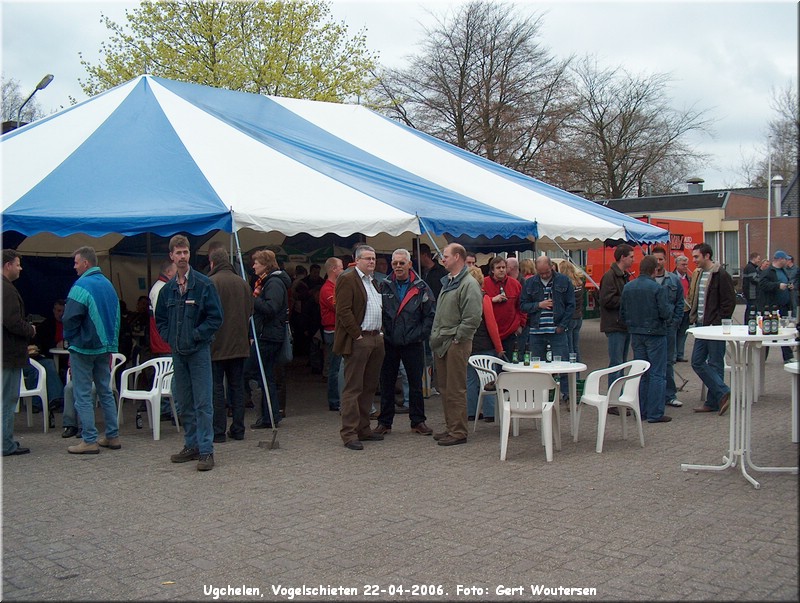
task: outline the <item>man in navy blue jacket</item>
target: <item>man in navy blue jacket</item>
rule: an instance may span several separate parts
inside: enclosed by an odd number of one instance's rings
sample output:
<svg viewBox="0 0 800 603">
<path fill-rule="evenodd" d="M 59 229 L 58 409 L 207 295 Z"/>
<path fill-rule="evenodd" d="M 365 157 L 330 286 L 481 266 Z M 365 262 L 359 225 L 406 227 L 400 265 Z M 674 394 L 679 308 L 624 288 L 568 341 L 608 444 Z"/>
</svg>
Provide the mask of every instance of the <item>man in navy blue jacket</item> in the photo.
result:
<svg viewBox="0 0 800 603">
<path fill-rule="evenodd" d="M 171 346 L 173 362 L 175 398 L 180 408 L 181 421 L 184 428 L 185 447 L 178 453 L 171 456 L 171 462 L 178 463 L 198 460 L 197 469 L 202 472 L 214 468 L 213 429 L 212 366 L 210 346 L 216 332 L 222 324 L 223 314 L 220 298 L 211 280 L 200 272 L 190 269 L 189 263 L 190 253 L 188 239 L 182 235 L 175 235 L 169 241 L 170 257 L 177 267 L 177 273 L 160 291 L 155 313 L 156 323 L 160 336 Z"/>
<path fill-rule="evenodd" d="M 392 253 L 392 274 L 380 283 L 382 298 L 382 318 L 385 354 L 381 370 L 381 412 L 375 433 L 386 434 L 391 432 L 395 411 L 395 386 L 401 361 L 404 365 L 409 383 L 409 415 L 412 431 L 422 435 L 432 435 L 433 431 L 425 424 L 424 403 L 422 388 L 422 376 L 424 368 L 424 342 L 430 338 L 435 312 L 435 303 L 431 289 L 412 269 L 410 253 L 405 249 L 398 249 Z"/>
<path fill-rule="evenodd" d="M 568 354 L 567 330 L 575 309 L 574 287 L 568 277 L 553 270 L 551 259 L 546 256 L 536 257 L 535 263 L 537 274 L 526 280 L 520 298 L 520 309 L 528 315 L 529 341 L 531 356 L 545 357 L 547 343 L 551 346 L 552 354 L 566 358 Z"/>
<path fill-rule="evenodd" d="M 642 417 L 651 423 L 671 422 L 671 417 L 664 414 L 665 406 L 665 374 L 667 362 L 667 330 L 674 313 L 668 302 L 666 288 L 658 284 L 653 276 L 658 263 L 654 256 L 648 255 L 640 262 L 640 276 L 624 286 L 621 299 L 620 318 L 627 326 L 631 339 L 631 343 L 634 359 L 648 361 L 651 367 L 641 378 L 639 390 L 639 401 Z"/>
</svg>

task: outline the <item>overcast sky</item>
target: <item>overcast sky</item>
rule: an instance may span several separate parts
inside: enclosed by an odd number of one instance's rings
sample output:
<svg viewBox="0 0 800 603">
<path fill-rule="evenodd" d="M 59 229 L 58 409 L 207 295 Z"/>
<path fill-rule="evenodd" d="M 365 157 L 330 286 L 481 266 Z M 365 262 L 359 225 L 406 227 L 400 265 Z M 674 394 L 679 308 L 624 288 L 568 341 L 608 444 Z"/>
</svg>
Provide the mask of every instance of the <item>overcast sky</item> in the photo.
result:
<svg viewBox="0 0 800 603">
<path fill-rule="evenodd" d="M 670 73 L 674 81 L 668 93 L 675 107 L 694 106 L 705 109 L 716 120 L 713 135 L 691 139 L 701 151 L 712 155 L 712 165 L 698 169 L 696 175 L 704 177 L 706 190 L 744 184 L 737 173 L 742 158 L 766 146 L 766 123 L 774 116 L 770 109 L 771 91 L 791 84 L 797 88 L 798 10 L 797 2 L 562 2 L 555 3 L 533 1 L 517 2 L 520 12 L 543 14 L 542 44 L 558 57 L 595 55 L 602 66 L 622 66 L 635 73 Z M 108 40 L 108 31 L 100 21 L 101 12 L 121 24 L 126 9 L 136 8 L 137 2 L 11 2 L 2 0 L 2 70 L 4 77 L 17 79 L 26 95 L 47 72 L 55 75 L 55 80 L 35 97 L 47 112 L 69 106 L 69 97 L 86 100 L 77 80 L 86 76 L 77 53 L 96 64 L 101 41 Z M 332 3 L 333 18 L 345 21 L 353 32 L 366 27 L 368 48 L 379 52 L 383 63 L 398 67 L 422 39 L 424 26 L 433 23 L 429 11 L 440 15 L 460 2 L 434 1 L 381 1 L 357 2 L 337 0 Z"/>
</svg>

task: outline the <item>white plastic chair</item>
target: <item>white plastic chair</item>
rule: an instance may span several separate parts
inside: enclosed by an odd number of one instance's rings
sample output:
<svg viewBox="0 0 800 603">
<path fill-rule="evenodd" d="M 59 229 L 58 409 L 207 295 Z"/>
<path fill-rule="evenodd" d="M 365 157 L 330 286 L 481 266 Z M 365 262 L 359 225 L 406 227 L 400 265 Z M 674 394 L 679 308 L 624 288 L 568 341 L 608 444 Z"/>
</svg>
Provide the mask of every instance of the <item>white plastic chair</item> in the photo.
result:
<svg viewBox="0 0 800 603">
<path fill-rule="evenodd" d="M 473 431 L 475 433 L 481 411 L 483 398 L 487 395 L 494 395 L 496 392 L 485 389 L 488 384 L 496 382 L 498 373 L 494 370 L 494 366 L 500 363 L 499 359 L 495 357 L 487 355 L 471 355 L 468 360 L 469 365 L 473 367 L 476 371 L 479 379 L 480 390 L 475 413 Z"/>
<path fill-rule="evenodd" d="M 623 439 L 627 439 L 626 416 L 626 409 L 631 409 L 637 423 L 641 446 L 645 447 L 639 404 L 639 386 L 642 375 L 650 368 L 650 362 L 643 360 L 633 360 L 616 366 L 594 371 L 587 376 L 582 397 L 577 411 L 576 428 L 573 441 L 578 442 L 579 427 L 582 409 L 586 405 L 595 407 L 598 411 L 598 421 L 596 445 L 596 453 L 602 453 L 606 422 L 609 407 L 616 407 L 620 409 L 619 413 L 621 420 Z M 605 395 L 600 393 L 600 379 L 604 376 L 617 371 L 629 371 L 614 381 Z"/>
<path fill-rule="evenodd" d="M 123 421 L 122 405 L 124 400 L 139 401 L 145 401 L 149 425 L 153 431 L 153 440 L 160 440 L 161 397 L 169 397 L 172 414 L 176 424 L 177 431 L 180 432 L 180 425 L 171 390 L 173 363 L 170 357 L 160 357 L 151 359 L 137 366 L 124 370 L 121 376 L 121 390 L 119 395 L 118 412 L 118 421 L 121 426 Z M 147 368 L 154 368 L 155 374 L 152 385 L 149 390 L 139 390 L 134 388 L 139 374 Z"/>
<path fill-rule="evenodd" d="M 560 416 L 557 407 L 559 403 L 559 386 L 551 375 L 542 373 L 502 372 L 497 377 L 497 387 L 498 405 L 501 409 L 501 444 L 500 459 L 505 461 L 512 419 L 514 421 L 514 436 L 518 435 L 518 418 L 542 419 L 541 439 L 545 448 L 547 462 L 553 462 L 553 440 L 555 440 L 555 448 L 561 451 Z M 551 390 L 555 392 L 552 401 L 550 394 Z"/>
<path fill-rule="evenodd" d="M 26 407 L 27 425 L 30 428 L 33 424 L 33 397 L 39 397 L 42 402 L 42 413 L 44 428 L 44 432 L 47 433 L 49 428 L 49 403 L 47 393 L 46 369 L 34 359 L 29 358 L 29 362 L 36 370 L 38 374 L 37 379 L 37 383 L 34 388 L 28 389 L 25 384 L 24 375 L 21 374 L 20 381 L 20 391 L 19 400 L 17 406 L 17 413 L 20 409 L 20 403 L 24 403 Z"/>
</svg>

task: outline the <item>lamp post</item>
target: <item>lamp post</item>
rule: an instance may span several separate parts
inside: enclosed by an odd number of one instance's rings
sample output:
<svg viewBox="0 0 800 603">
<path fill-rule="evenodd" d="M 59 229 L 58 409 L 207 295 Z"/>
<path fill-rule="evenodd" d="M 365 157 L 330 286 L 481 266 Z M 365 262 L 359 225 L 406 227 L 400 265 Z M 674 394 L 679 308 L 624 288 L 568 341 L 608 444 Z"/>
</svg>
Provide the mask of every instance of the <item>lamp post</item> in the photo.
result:
<svg viewBox="0 0 800 603">
<path fill-rule="evenodd" d="M 19 108 L 17 118 L 16 127 L 19 128 L 21 121 L 21 114 L 22 110 L 27 103 L 33 98 L 37 91 L 42 90 L 48 86 L 54 78 L 53 74 L 48 74 L 43 77 L 34 90 L 22 104 Z"/>
<path fill-rule="evenodd" d="M 770 259 L 771 225 L 772 201 L 771 168 L 771 135 L 768 135 L 768 142 L 767 152 L 768 156 L 768 166 L 767 185 L 768 189 L 767 208 L 767 225 L 766 248 L 766 258 Z"/>
</svg>

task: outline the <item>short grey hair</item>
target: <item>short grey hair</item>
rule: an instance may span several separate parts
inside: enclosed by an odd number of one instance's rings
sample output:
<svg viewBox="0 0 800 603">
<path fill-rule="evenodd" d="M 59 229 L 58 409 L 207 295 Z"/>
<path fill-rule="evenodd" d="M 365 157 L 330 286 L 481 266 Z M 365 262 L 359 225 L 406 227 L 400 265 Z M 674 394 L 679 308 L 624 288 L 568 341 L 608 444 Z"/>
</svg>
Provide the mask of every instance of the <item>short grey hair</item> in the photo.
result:
<svg viewBox="0 0 800 603">
<path fill-rule="evenodd" d="M 73 252 L 73 259 L 75 256 L 79 256 L 86 261 L 93 267 L 97 266 L 97 255 L 94 248 L 89 246 L 84 246 L 79 248 Z"/>
<path fill-rule="evenodd" d="M 360 259 L 364 252 L 369 251 L 373 253 L 376 253 L 374 249 L 370 246 L 366 245 L 361 245 L 356 249 L 355 254 L 355 259 Z"/>
<path fill-rule="evenodd" d="M 411 260 L 411 255 L 409 251 L 403 248 L 398 248 L 400 249 L 396 249 L 392 254 L 392 258 L 396 255 L 401 256 L 408 262 L 412 261 Z"/>
</svg>

